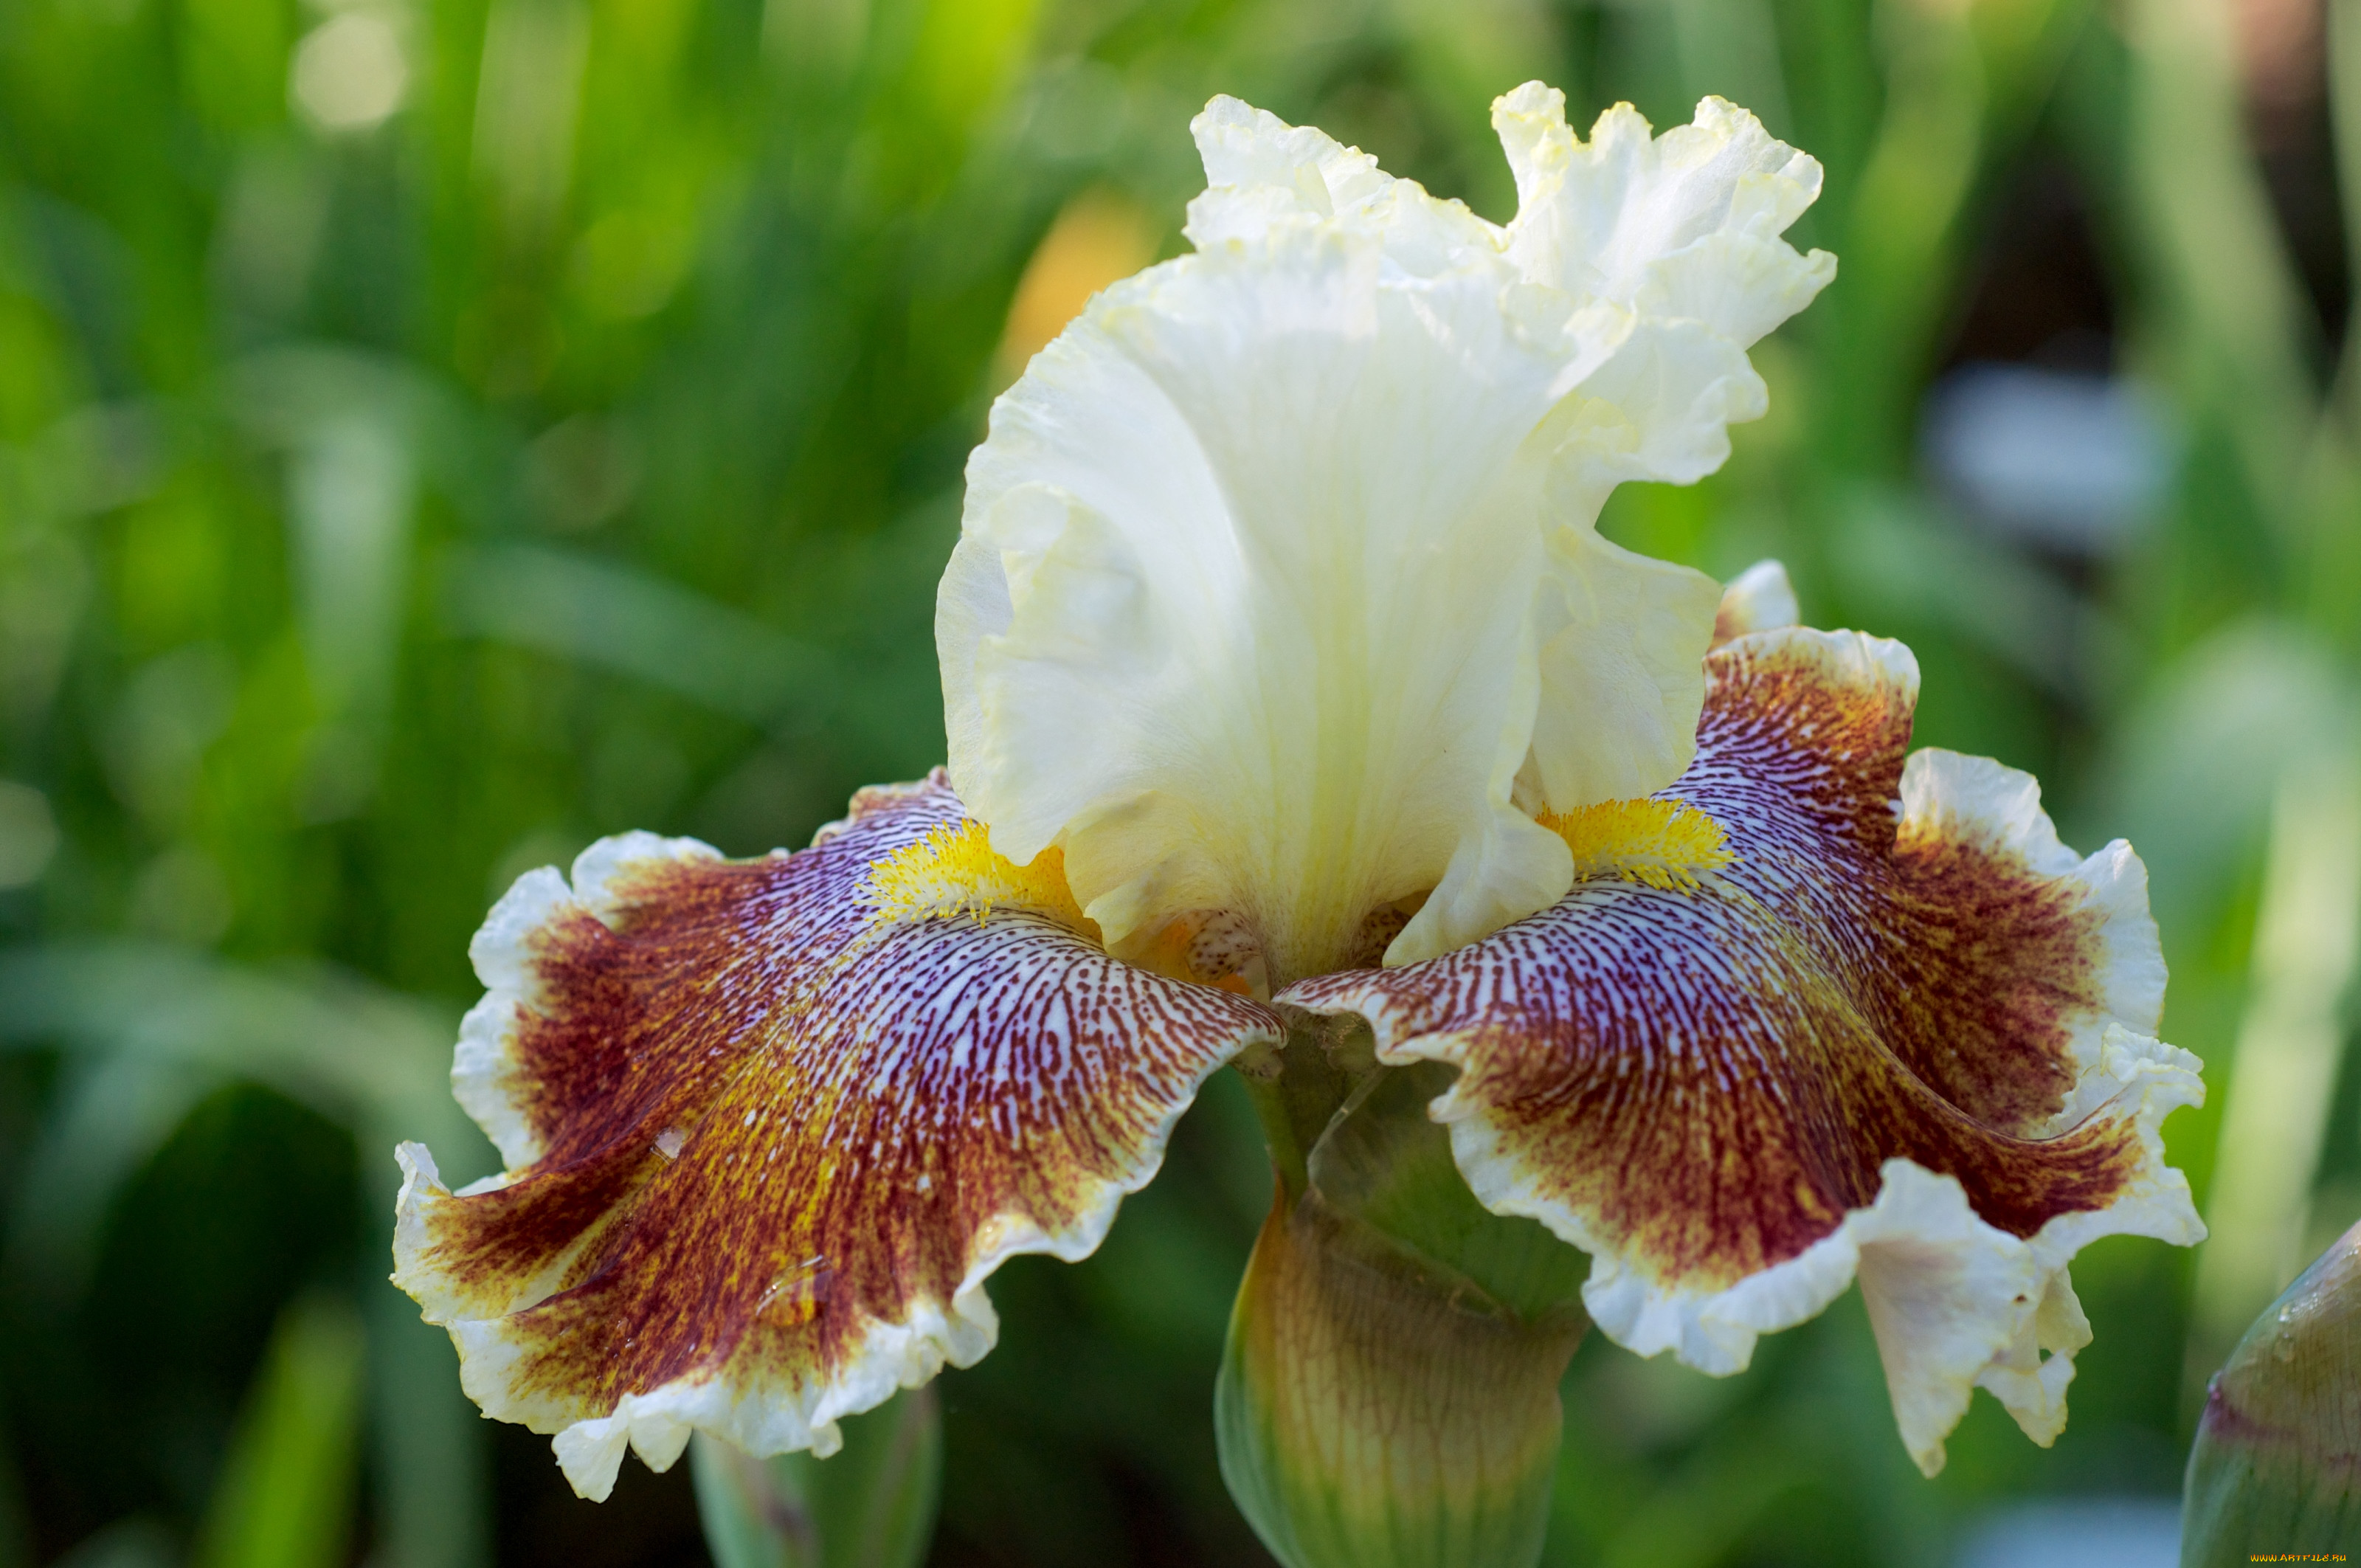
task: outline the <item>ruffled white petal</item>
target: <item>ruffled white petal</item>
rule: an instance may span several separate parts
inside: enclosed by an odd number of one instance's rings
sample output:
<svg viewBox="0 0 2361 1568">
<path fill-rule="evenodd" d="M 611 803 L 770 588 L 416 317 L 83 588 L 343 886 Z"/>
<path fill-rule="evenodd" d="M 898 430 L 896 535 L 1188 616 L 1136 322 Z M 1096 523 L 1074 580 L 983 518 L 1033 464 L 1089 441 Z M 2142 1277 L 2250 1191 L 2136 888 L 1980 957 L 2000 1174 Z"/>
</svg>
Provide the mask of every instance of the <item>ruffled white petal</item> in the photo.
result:
<svg viewBox="0 0 2361 1568">
<path fill-rule="evenodd" d="M 1342 146 L 1314 127 L 1296 127 L 1230 96 L 1215 97 L 1191 126 L 1206 171 L 1209 189 L 1191 202 L 1184 235 L 1203 253 L 1230 243 L 1265 240 L 1274 225 L 1293 219 L 1329 220 L 1377 240 L 1389 271 L 1430 278 L 1466 266 L 1496 266 L 1501 231 L 1474 215 L 1462 203 L 1433 198 L 1419 183 L 1385 174 L 1370 155 Z"/>
<path fill-rule="evenodd" d="M 1532 86 L 1500 110 L 1527 208 L 1504 230 L 1380 170 L 1369 156 L 1224 98 L 1195 122 L 1209 179 L 1186 231 L 1199 251 L 1106 291 L 1002 400 L 971 466 L 961 540 L 942 584 L 938 617 L 952 774 L 1001 853 L 1020 863 L 1056 844 L 1076 894 L 1117 952 L 1137 951 L 1184 913 L 1223 909 L 1246 920 L 1275 982 L 1372 959 L 1391 909 L 1422 900 L 1383 953 L 1393 963 L 1446 951 L 1555 901 L 1571 883 L 1571 859 L 1513 803 L 1563 811 L 1669 784 L 1689 756 L 1717 590 L 1698 575 L 1622 553 L 1591 532 L 1605 493 L 1622 478 L 1695 479 L 1727 455 L 1726 423 L 1760 415 L 1764 397 L 1743 345 L 1803 303 L 1827 275 L 1775 237 L 1817 188 L 1817 168 L 1718 100 L 1659 145 L 1628 109 L 1608 116 L 1589 148 L 1565 132 L 1557 96 Z"/>
<path fill-rule="evenodd" d="M 1694 638 L 1697 624 L 1710 623 L 1719 596 L 1709 577 L 1627 551 L 1587 530 L 1565 529 L 1551 540 L 1554 588 L 1537 608 L 1542 698 L 1524 773 L 1525 797 L 1536 808 L 1638 797 L 1678 775 L 1695 755 L 1697 720 L 1704 698 L 1704 673 Z M 1620 745 L 1601 747 L 1601 735 L 1617 736 Z"/>
<path fill-rule="evenodd" d="M 952 773 L 1001 852 L 1020 863 L 1060 842 L 1076 895 L 1118 948 L 1187 909 L 1230 908 L 1257 925 L 1280 973 L 1346 962 L 1373 908 L 1447 883 L 1420 918 L 1432 927 L 1465 905 L 1476 919 L 1515 918 L 1564 892 L 1546 881 L 1499 908 L 1503 876 L 1551 846 L 1508 802 L 1540 700 L 1531 640 L 1543 564 L 1534 469 L 1513 461 L 1518 443 L 1548 409 L 1558 362 L 1498 309 L 1492 280 L 1455 276 L 1406 290 L 1380 286 L 1375 242 L 1330 227 L 1280 228 L 1262 247 L 1189 258 L 1109 291 L 1091 320 L 1051 346 L 994 412 L 994 436 L 971 465 L 967 537 L 996 551 L 1010 614 L 987 631 L 967 606 L 992 598 L 957 570 L 942 601 L 942 645 L 974 650 L 968 669 L 983 719 L 952 719 Z"/>
<path fill-rule="evenodd" d="M 1629 104 L 1617 105 L 1599 116 L 1587 144 L 1576 140 L 1564 119 L 1564 93 L 1532 82 L 1497 101 L 1492 114 L 1517 181 L 1521 209 L 1508 229 L 1511 250 L 1527 276 L 1575 294 L 1640 305 L 1653 288 L 1681 306 L 1661 313 L 1695 316 L 1743 347 L 1806 304 L 1834 276 L 1834 258 L 1823 252 L 1802 257 L 1776 239 L 1817 197 L 1822 175 L 1817 161 L 1772 138 L 1752 115 L 1715 96 L 1700 102 L 1694 123 L 1652 139 L 1649 124 Z M 1690 266 L 1700 255 L 1730 259 L 1726 247 L 1732 238 L 1759 242 L 1726 280 L 1708 281 Z"/>
</svg>

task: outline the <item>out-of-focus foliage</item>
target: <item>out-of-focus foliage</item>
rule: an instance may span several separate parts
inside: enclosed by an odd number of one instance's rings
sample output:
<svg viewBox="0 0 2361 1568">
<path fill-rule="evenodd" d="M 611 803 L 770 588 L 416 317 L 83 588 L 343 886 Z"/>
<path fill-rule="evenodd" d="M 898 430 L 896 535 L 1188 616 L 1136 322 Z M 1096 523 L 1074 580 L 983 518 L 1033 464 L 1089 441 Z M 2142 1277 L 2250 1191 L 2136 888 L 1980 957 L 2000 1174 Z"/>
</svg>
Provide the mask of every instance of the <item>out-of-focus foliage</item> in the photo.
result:
<svg viewBox="0 0 2361 1568">
<path fill-rule="evenodd" d="M 2342 323 L 2361 200 L 2361 8 L 2290 0 L 5 0 L 0 6 L 0 1562 L 290 1563 L 337 1530 L 387 1568 L 691 1561 L 698 1549 L 686 1466 L 594 1508 L 566 1495 L 542 1440 L 474 1420 L 445 1345 L 383 1282 L 395 1138 L 423 1135 L 462 1180 L 491 1164 L 443 1088 L 475 924 L 511 877 L 631 826 L 698 834 L 737 854 L 804 841 L 858 784 L 916 774 L 940 756 L 929 600 L 989 396 L 1098 282 L 1173 250 L 1195 173 L 1185 122 L 1217 90 L 1320 125 L 1499 219 L 1513 199 L 1485 121 L 1491 96 L 1533 75 L 1566 87 L 1577 117 L 1628 96 L 1664 126 L 1718 91 L 1825 161 L 1828 192 L 1799 236 L 1841 254 L 1839 283 L 1759 356 L 1774 409 L 1706 485 L 1620 495 L 1609 533 L 1726 576 L 1766 553 L 1791 563 L 1811 620 L 1905 636 L 1927 672 L 1920 737 L 2037 770 L 2077 843 L 2128 832 L 2148 858 L 2175 981 L 2168 1036 L 2206 1056 L 2213 1102 L 2169 1127 L 2178 1162 L 2270 1234 L 2202 1261 L 2136 1241 L 2096 1246 L 2076 1277 L 2097 1326 L 2063 1440 L 2045 1454 L 1981 1403 L 1931 1484 L 1902 1454 L 1858 1305 L 1765 1343 L 1752 1372 L 1721 1383 L 1588 1342 L 1574 1360 L 1548 1562 L 1656 1564 L 1936 1562 L 1982 1512 L 2025 1496 L 2172 1495 L 2203 1375 L 2301 1259 L 2361 1211 L 2361 1080 L 2348 1050 L 2361 583 L 2360 389 Z M 1096 1259 L 1004 1271 L 1002 1348 L 945 1384 L 943 1564 L 1254 1562 L 1214 1469 L 1210 1403 L 1226 1308 L 1268 1188 L 1237 1086 L 1218 1081 Z"/>
<path fill-rule="evenodd" d="M 841 1420 L 842 1448 L 824 1461 L 805 1451 L 758 1460 L 724 1442 L 702 1435 L 692 1439 L 691 1464 L 704 1538 L 715 1568 L 917 1568 L 928 1555 L 939 1505 L 942 1446 L 939 1398 L 931 1386 L 894 1398 L 880 1409 Z"/>
<path fill-rule="evenodd" d="M 216 1486 L 192 1558 L 198 1568 L 330 1568 L 346 1559 L 362 1348 L 360 1326 L 349 1304 L 299 1299 L 281 1318 Z"/>
</svg>

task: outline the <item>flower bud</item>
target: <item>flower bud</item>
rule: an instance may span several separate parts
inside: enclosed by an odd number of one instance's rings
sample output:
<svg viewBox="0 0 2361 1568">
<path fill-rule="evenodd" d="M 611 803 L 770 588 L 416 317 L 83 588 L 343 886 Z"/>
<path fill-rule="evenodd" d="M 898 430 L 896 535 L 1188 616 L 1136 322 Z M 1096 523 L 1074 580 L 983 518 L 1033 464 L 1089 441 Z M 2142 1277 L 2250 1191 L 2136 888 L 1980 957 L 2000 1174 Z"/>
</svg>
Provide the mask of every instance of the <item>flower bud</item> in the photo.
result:
<svg viewBox="0 0 2361 1568">
<path fill-rule="evenodd" d="M 1580 1261 L 1536 1224 L 1486 1214 L 1453 1169 L 1444 1134 L 1422 1114 L 1433 1074 L 1398 1071 L 1328 1131 L 1310 1162 L 1310 1184 L 1291 1200 L 1284 1188 L 1259 1236 L 1235 1308 L 1215 1402 L 1223 1472 L 1233 1496 L 1267 1546 L 1289 1568 L 1529 1568 L 1540 1556 L 1563 1420 L 1557 1382 L 1587 1321 L 1570 1299 Z"/>
<path fill-rule="evenodd" d="M 2188 1471 L 2183 1514 L 2183 1568 L 2207 1568 L 2277 1556 L 2361 1552 L 2361 1225 L 2355 1226 L 2296 1280 L 2251 1327 L 2211 1385 Z"/>
</svg>

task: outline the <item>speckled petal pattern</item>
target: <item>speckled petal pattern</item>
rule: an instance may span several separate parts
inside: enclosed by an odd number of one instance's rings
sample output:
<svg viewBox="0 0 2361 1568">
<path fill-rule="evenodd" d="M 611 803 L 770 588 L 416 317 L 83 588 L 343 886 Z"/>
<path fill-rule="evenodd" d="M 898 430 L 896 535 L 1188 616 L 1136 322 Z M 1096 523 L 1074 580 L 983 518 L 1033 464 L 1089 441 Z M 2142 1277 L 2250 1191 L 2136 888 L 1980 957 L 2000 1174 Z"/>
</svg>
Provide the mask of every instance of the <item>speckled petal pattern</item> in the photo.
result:
<svg viewBox="0 0 2361 1568">
<path fill-rule="evenodd" d="M 467 1021 L 454 1080 L 511 1168 L 462 1194 L 446 1190 L 423 1146 L 403 1146 L 394 1277 L 459 1344 L 464 1385 L 489 1414 L 553 1433 L 567 1476 L 586 1497 L 608 1493 L 627 1442 L 662 1469 L 697 1428 L 758 1453 L 836 1447 L 835 1421 L 988 1351 L 997 1329 L 983 1282 L 1005 1257 L 1031 1251 L 1076 1259 L 1095 1248 L 1123 1196 L 1154 1174 L 1170 1128 L 1209 1072 L 1247 1044 L 1283 1033 L 1273 1014 L 1237 995 L 1122 966 L 1065 924 L 1013 909 L 939 918 L 881 918 L 870 896 L 870 867 L 963 816 L 941 773 L 918 785 L 865 792 L 811 850 L 735 862 L 697 843 L 638 834 L 602 841 L 577 861 L 571 885 L 554 870 L 531 873 L 492 912 L 474 952 L 489 993 Z"/>
</svg>

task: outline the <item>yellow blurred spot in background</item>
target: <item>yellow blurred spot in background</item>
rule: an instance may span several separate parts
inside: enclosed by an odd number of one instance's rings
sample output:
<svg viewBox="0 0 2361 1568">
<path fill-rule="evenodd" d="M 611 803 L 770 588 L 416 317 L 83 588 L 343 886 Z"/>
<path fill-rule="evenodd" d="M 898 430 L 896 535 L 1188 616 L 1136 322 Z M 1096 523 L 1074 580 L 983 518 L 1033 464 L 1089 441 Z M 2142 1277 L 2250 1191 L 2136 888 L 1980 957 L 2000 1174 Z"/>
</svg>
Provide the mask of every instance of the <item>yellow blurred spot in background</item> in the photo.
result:
<svg viewBox="0 0 2361 1568">
<path fill-rule="evenodd" d="M 1060 334 L 1096 292 L 1154 261 L 1161 233 L 1135 202 L 1102 187 L 1077 193 L 1061 210 L 1028 261 L 1012 302 L 995 365 L 995 383 L 1004 387 L 1020 375 L 1030 358 Z"/>
</svg>

